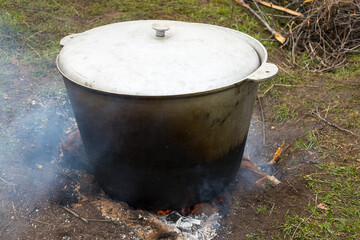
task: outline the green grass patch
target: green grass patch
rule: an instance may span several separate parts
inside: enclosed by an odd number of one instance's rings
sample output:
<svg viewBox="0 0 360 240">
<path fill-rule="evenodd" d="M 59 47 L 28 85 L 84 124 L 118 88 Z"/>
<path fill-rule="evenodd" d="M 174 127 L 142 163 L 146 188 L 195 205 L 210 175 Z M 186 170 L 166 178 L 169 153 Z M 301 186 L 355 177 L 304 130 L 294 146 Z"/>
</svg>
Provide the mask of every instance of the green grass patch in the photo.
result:
<svg viewBox="0 0 360 240">
<path fill-rule="evenodd" d="M 275 122 L 285 122 L 293 120 L 298 114 L 297 112 L 293 110 L 286 104 L 281 104 L 277 105 L 271 106 L 274 111 L 272 119 Z"/>
<path fill-rule="evenodd" d="M 282 229 L 286 238 L 290 237 L 296 239 L 360 239 L 360 173 L 356 166 L 329 164 L 320 164 L 317 172 L 304 176 L 308 186 L 315 196 L 315 199 L 310 202 L 307 207 L 307 213 L 301 215 L 287 213 L 285 217 L 287 221 L 282 225 Z"/>
<path fill-rule="evenodd" d="M 266 205 L 259 205 L 256 209 L 255 213 L 258 215 L 263 214 L 265 214 L 268 208 Z"/>
<path fill-rule="evenodd" d="M 330 73 L 334 78 L 338 80 L 342 80 L 345 78 L 356 77 L 360 76 L 360 54 L 353 53 L 348 55 L 348 59 L 347 64 L 338 69 L 333 72 L 335 73 Z"/>
<path fill-rule="evenodd" d="M 295 150 L 297 149 L 304 150 L 306 151 L 311 149 L 315 147 L 318 143 L 317 134 L 315 130 L 307 130 L 306 132 L 306 136 L 305 138 L 301 138 L 297 140 L 296 139 L 295 146 Z"/>
</svg>

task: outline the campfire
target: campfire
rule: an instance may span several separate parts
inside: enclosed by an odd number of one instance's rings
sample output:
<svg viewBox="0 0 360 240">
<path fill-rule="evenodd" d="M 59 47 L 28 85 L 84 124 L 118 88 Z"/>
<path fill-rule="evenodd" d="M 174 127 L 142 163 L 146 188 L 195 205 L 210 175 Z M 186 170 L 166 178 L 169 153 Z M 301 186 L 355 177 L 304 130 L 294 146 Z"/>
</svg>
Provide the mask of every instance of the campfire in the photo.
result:
<svg viewBox="0 0 360 240">
<path fill-rule="evenodd" d="M 94 177 L 83 169 L 88 170 L 80 135 L 78 129 L 74 129 L 67 132 L 68 136 L 61 145 L 63 165 L 70 168 L 82 169 L 84 170 L 69 170 L 78 176 L 78 181 L 70 183 L 63 182 L 62 193 L 67 192 L 61 196 L 76 195 L 76 200 L 67 201 L 61 201 L 63 207 L 68 213 L 85 222 L 98 221 L 106 221 L 124 224 L 128 227 L 129 232 L 146 239 L 157 239 L 163 237 L 167 237 L 171 239 L 187 239 L 191 240 L 204 239 L 213 239 L 217 236 L 220 229 L 221 222 L 231 202 L 231 191 L 227 189 L 211 202 L 204 202 L 179 209 L 162 209 L 150 211 L 142 209 L 135 209 L 129 206 L 125 203 L 110 199 L 101 191 L 95 190 L 94 192 L 82 192 L 82 189 L 87 187 L 80 185 L 94 184 Z M 281 182 L 273 176 L 269 176 L 262 171 L 251 161 L 247 158 L 243 157 L 241 168 L 243 175 L 251 175 L 251 182 L 246 184 L 253 188 L 262 189 L 269 185 L 274 186 Z M 77 211 L 82 203 L 87 201 L 91 201 L 95 208 L 99 210 L 105 219 L 88 219 L 80 215 Z"/>
</svg>

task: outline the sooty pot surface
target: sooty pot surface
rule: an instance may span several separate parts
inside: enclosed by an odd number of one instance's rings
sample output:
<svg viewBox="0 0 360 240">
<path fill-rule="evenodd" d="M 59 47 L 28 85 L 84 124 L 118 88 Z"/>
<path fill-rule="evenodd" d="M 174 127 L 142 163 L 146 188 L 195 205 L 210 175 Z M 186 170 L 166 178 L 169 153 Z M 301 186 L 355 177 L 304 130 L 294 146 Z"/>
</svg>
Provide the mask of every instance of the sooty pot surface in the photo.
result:
<svg viewBox="0 0 360 240">
<path fill-rule="evenodd" d="M 89 90 L 64 78 L 88 157 L 90 161 L 97 179 L 107 192 L 114 197 L 135 206 L 157 209 L 162 208 L 178 208 L 188 206 L 203 201 L 210 200 L 218 194 L 232 180 L 240 165 L 250 121 L 258 84 L 250 82 L 244 82 L 235 88 L 228 89 L 220 93 L 208 94 L 204 96 L 190 97 L 149 99 L 143 98 L 118 96 Z"/>
<path fill-rule="evenodd" d="M 211 200 L 229 184 L 239 169 L 245 145 L 258 85 L 262 81 L 274 76 L 278 71 L 275 65 L 266 63 L 267 55 L 265 48 L 256 40 L 242 33 L 232 30 L 211 25 L 166 21 L 174 27 L 173 32 L 165 36 L 158 33 L 157 21 L 137 21 L 108 25 L 79 34 L 69 36 L 62 40 L 64 46 L 57 60 L 58 69 L 62 73 L 90 164 L 97 180 L 108 194 L 131 205 L 149 209 L 174 209 L 192 205 L 202 201 Z M 122 32 L 115 39 L 111 40 L 113 28 L 123 31 L 136 39 L 147 39 L 151 49 L 125 39 Z M 119 51 L 133 47 L 140 50 L 129 58 L 136 62 L 129 65 L 127 52 Z M 98 52 L 97 44 L 107 42 L 107 47 L 112 46 L 110 50 Z M 237 50 L 245 49 L 245 55 L 231 52 L 239 45 L 238 39 L 243 46 Z M 108 67 L 98 55 L 111 60 Z M 156 35 L 147 29 L 151 23 L 156 31 Z M 153 62 L 158 63 L 153 67 L 146 67 Z M 86 42 L 87 49 L 80 48 Z M 234 46 L 226 44 L 228 39 Z M 172 72 L 178 73 L 171 77 Z"/>
</svg>

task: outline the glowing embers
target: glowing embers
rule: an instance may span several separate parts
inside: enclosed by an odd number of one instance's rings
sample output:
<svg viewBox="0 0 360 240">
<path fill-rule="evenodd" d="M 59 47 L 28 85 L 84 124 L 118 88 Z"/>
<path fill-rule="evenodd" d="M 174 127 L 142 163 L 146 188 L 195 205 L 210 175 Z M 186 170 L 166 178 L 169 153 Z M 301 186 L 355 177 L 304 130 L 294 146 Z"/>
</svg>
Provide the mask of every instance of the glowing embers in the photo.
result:
<svg viewBox="0 0 360 240">
<path fill-rule="evenodd" d="M 163 216 L 165 216 L 171 212 L 173 211 L 171 210 L 158 210 L 157 212 L 156 210 L 156 215 Z"/>
<path fill-rule="evenodd" d="M 226 209 L 225 202 L 222 198 L 218 198 L 220 199 L 215 199 L 212 203 L 208 203 L 208 202 L 197 204 L 193 206 L 175 210 L 160 210 L 154 211 L 160 221 L 167 225 L 169 225 L 178 228 L 181 232 L 185 239 L 214 239 L 217 235 L 217 229 L 219 228 L 220 224 L 221 217 L 220 212 L 222 212 Z"/>
</svg>

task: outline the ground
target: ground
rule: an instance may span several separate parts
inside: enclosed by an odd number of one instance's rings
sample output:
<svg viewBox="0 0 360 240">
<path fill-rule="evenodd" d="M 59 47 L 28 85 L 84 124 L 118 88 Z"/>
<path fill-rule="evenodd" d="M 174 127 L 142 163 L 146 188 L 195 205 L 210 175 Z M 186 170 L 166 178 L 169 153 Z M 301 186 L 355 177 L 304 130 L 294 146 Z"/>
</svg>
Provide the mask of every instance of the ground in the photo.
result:
<svg viewBox="0 0 360 240">
<path fill-rule="evenodd" d="M 275 187 L 260 189 L 241 183 L 252 180 L 244 170 L 240 170 L 236 179 L 227 190 L 230 195 L 217 239 L 358 239 L 360 234 L 360 182 L 359 178 L 360 156 L 359 138 L 360 132 L 360 72 L 359 55 L 350 55 L 345 66 L 330 73 L 311 73 L 291 64 L 288 51 L 279 47 L 261 25 L 244 12 L 238 4 L 233 7 L 231 1 L 208 1 L 202 0 L 172 1 L 81 1 L 56 0 L 52 1 L 0 0 L 0 129 L 0 239 L 103 239 L 136 238 L 137 232 L 129 233 L 128 225 L 109 222 L 83 222 L 60 206 L 76 204 L 83 193 L 90 198 L 80 200 L 80 205 L 72 205 L 80 215 L 90 219 L 102 219 L 101 211 L 96 210 L 96 202 L 107 198 L 90 175 L 78 170 L 70 170 L 61 161 L 60 144 L 76 124 L 63 83 L 54 63 L 60 48 L 59 41 L 64 36 L 108 23 L 139 19 L 168 19 L 208 23 L 231 27 L 251 35 L 260 40 L 269 50 L 270 62 L 276 63 L 281 71 L 277 77 L 260 85 L 245 155 L 266 173 L 276 176 L 282 183 Z M 71 195 L 78 190 L 67 191 L 67 188 L 84 179 L 92 184 L 90 189 L 82 187 L 77 195 Z M 267 164 L 284 141 L 282 152 L 275 166 Z M 321 120 L 316 113 L 325 118 L 327 122 Z M 158 239 L 172 237 L 158 235 Z M 328 124 L 334 124 L 347 132 Z"/>
</svg>

